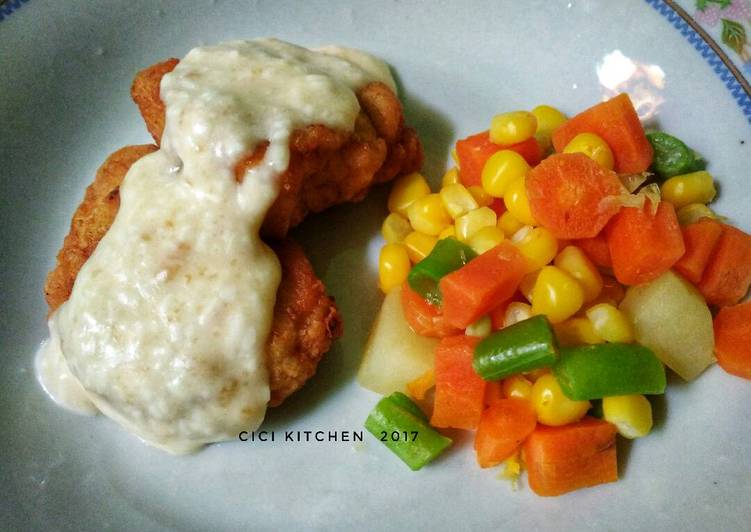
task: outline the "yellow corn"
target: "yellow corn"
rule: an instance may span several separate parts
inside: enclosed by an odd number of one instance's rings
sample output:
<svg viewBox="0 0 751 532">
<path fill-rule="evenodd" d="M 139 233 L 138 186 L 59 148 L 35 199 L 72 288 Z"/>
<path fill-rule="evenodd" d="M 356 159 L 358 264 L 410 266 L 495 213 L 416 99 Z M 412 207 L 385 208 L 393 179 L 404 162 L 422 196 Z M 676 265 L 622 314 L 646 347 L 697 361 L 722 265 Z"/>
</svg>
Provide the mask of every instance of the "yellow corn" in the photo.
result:
<svg viewBox="0 0 751 532">
<path fill-rule="evenodd" d="M 537 131 L 535 136 L 544 153 L 551 149 L 552 143 L 551 139 L 553 131 L 567 121 L 567 117 L 556 108 L 546 105 L 540 105 L 531 110 L 537 121 Z"/>
<path fill-rule="evenodd" d="M 507 145 L 519 143 L 531 137 L 535 134 L 537 127 L 537 120 L 534 114 L 526 111 L 515 111 L 497 115 L 492 118 L 489 134 L 490 139 L 493 143 Z"/>
<path fill-rule="evenodd" d="M 460 183 L 447 185 L 442 187 L 439 193 L 445 208 L 448 213 L 453 219 L 479 207 L 477 202 L 469 191 Z"/>
<path fill-rule="evenodd" d="M 597 334 L 605 340 L 609 342 L 618 342 L 629 343 L 634 341 L 634 335 L 633 328 L 631 323 L 624 313 L 614 306 L 608 303 L 603 303 L 590 307 L 586 312 L 586 316 L 592 324 Z"/>
<path fill-rule="evenodd" d="M 532 393 L 533 383 L 522 375 L 513 375 L 515 376 L 508 377 L 502 381 L 502 393 L 505 398 L 515 398 L 529 400 L 531 399 Z"/>
<path fill-rule="evenodd" d="M 443 174 L 441 187 L 445 187 L 454 184 L 461 183 L 459 176 L 458 167 L 452 167 Z"/>
<path fill-rule="evenodd" d="M 614 157 L 611 148 L 603 138 L 593 133 L 580 133 L 573 138 L 564 148 L 563 153 L 583 153 L 603 167 L 613 170 L 614 165 Z"/>
<path fill-rule="evenodd" d="M 688 225 L 696 222 L 703 218 L 717 219 L 718 217 L 709 207 L 701 203 L 693 203 L 686 205 L 677 210 L 677 215 L 680 225 Z"/>
<path fill-rule="evenodd" d="M 650 402 L 642 395 L 627 395 L 623 396 L 613 396 L 603 398 L 602 402 L 603 416 L 605 420 L 615 425 L 619 433 L 626 438 L 632 439 L 645 436 L 650 432 L 653 425 L 652 411 Z"/>
<path fill-rule="evenodd" d="M 532 301 L 534 287 L 536 283 L 539 274 L 539 270 L 538 270 L 524 276 L 521 281 L 519 286 L 519 290 L 526 299 L 531 303 Z"/>
<path fill-rule="evenodd" d="M 402 242 L 407 235 L 412 231 L 409 221 L 404 217 L 397 213 L 390 213 L 384 220 L 381 230 L 382 236 L 387 243 L 391 243 Z"/>
<path fill-rule="evenodd" d="M 552 323 L 559 323 L 576 314 L 582 306 L 584 295 L 581 285 L 569 274 L 554 266 L 545 266 L 540 272 L 534 287 L 532 297 L 532 310 L 534 315 L 545 314 Z"/>
<path fill-rule="evenodd" d="M 598 297 L 603 287 L 603 279 L 598 269 L 584 253 L 577 246 L 569 245 L 562 250 L 555 258 L 554 265 L 567 272 L 579 282 L 584 292 L 584 298 L 585 302 L 593 301 Z"/>
<path fill-rule="evenodd" d="M 459 167 L 460 163 L 457 152 L 455 147 L 453 147 L 450 152 L 451 157 L 456 166 Z"/>
<path fill-rule="evenodd" d="M 404 244 L 396 243 L 390 243 L 383 246 L 380 253 L 379 260 L 379 284 L 382 291 L 387 293 L 394 288 L 402 285 L 406 279 L 411 267 L 410 261 L 407 249 Z"/>
<path fill-rule="evenodd" d="M 455 238 L 456 234 L 454 225 L 449 225 L 438 235 L 438 239 L 440 240 L 446 238 L 452 237 Z"/>
<path fill-rule="evenodd" d="M 487 207 L 481 207 L 465 214 L 459 217 L 455 220 L 455 229 L 457 239 L 463 242 L 467 242 L 469 238 L 481 229 L 485 227 L 493 227 L 497 224 L 496 214 L 493 210 Z"/>
<path fill-rule="evenodd" d="M 551 426 L 560 426 L 575 422 L 583 418 L 590 406 L 589 401 L 575 401 L 567 398 L 563 393 L 555 377 L 551 374 L 546 374 L 537 379 L 533 386 L 532 393 L 532 402 L 540 423 Z"/>
<path fill-rule="evenodd" d="M 603 343 L 604 341 L 596 332 L 592 323 L 589 319 L 580 317 L 574 317 L 553 325 L 558 344 L 563 347 L 591 344 Z"/>
<path fill-rule="evenodd" d="M 509 184 L 503 197 L 507 210 L 517 219 L 523 223 L 529 225 L 538 225 L 531 212 L 525 182 L 525 178 L 520 177 Z"/>
<path fill-rule="evenodd" d="M 485 207 L 490 205 L 493 201 L 493 197 L 488 194 L 480 185 L 474 185 L 467 188 L 474 198 L 480 207 Z"/>
<path fill-rule="evenodd" d="M 480 229 L 468 238 L 467 243 L 477 254 L 482 254 L 500 244 L 505 239 L 502 231 L 495 226 L 488 226 Z"/>
<path fill-rule="evenodd" d="M 407 384 L 407 390 L 412 397 L 417 400 L 424 400 L 428 391 L 435 386 L 435 374 L 433 369 L 430 369 L 418 378 L 408 383 Z"/>
<path fill-rule="evenodd" d="M 503 231 L 505 236 L 510 237 L 516 233 L 520 229 L 525 225 L 515 218 L 513 214 L 508 211 L 506 211 L 499 217 L 497 226 Z"/>
<path fill-rule="evenodd" d="M 438 235 L 447 226 L 451 224 L 451 219 L 443 204 L 443 202 L 439 194 L 430 194 L 417 199 L 411 203 L 408 209 L 408 218 L 414 230 L 430 235 Z"/>
<path fill-rule="evenodd" d="M 485 315 L 479 319 L 475 322 L 469 325 L 465 330 L 465 334 L 468 336 L 484 338 L 490 335 L 492 329 L 492 325 L 491 320 L 489 316 Z"/>
<path fill-rule="evenodd" d="M 489 157 L 483 167 L 481 175 L 482 188 L 489 194 L 494 197 L 499 198 L 503 197 L 510 183 L 519 178 L 524 177 L 530 168 L 530 166 L 522 156 L 516 152 L 511 150 L 500 150 Z"/>
<path fill-rule="evenodd" d="M 695 203 L 705 204 L 710 202 L 716 197 L 716 191 L 712 177 L 707 171 L 698 171 L 692 173 L 675 176 L 669 179 L 662 184 L 661 191 L 663 199 L 673 204 L 676 209 Z"/>
<path fill-rule="evenodd" d="M 407 217 L 407 211 L 409 207 L 416 199 L 421 198 L 430 194 L 430 188 L 425 178 L 420 174 L 416 172 L 401 177 L 395 181 L 391 189 L 388 200 L 388 208 L 390 212 L 395 212 Z"/>
<path fill-rule="evenodd" d="M 551 262 L 556 255 L 558 248 L 558 244 L 556 239 L 549 230 L 542 227 L 537 227 L 525 226 L 512 236 L 511 240 L 527 260 L 528 272 L 534 272 Z"/>
<path fill-rule="evenodd" d="M 407 249 L 408 255 L 413 264 L 419 262 L 429 255 L 436 243 L 438 239 L 436 236 L 427 235 L 416 231 L 411 231 L 405 238 L 403 242 Z"/>
<path fill-rule="evenodd" d="M 532 316 L 532 309 L 530 305 L 520 302 L 511 302 L 506 308 L 503 326 L 507 327 L 519 322 L 527 319 Z"/>
</svg>

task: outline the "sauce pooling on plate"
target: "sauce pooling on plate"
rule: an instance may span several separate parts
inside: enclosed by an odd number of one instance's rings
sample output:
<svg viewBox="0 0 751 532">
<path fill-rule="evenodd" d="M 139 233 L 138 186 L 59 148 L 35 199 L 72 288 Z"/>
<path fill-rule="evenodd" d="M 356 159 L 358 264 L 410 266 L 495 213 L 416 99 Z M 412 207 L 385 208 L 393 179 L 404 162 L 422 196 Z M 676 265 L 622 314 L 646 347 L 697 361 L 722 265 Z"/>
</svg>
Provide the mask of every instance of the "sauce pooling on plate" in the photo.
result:
<svg viewBox="0 0 751 532">
<path fill-rule="evenodd" d="M 255 429 L 263 420 L 270 393 L 264 354 L 281 273 L 277 258 L 258 236 L 265 214 L 278 195 L 278 178 L 288 167 L 290 133 L 313 123 L 351 133 L 360 108 L 354 91 L 369 82 L 378 80 L 394 88 L 394 83 L 384 62 L 356 50 L 333 47 L 311 50 L 272 39 L 231 42 L 192 50 L 161 83 L 161 98 L 166 107 L 166 124 L 160 150 L 135 162 L 120 187 L 120 206 L 116 219 L 78 275 L 70 298 L 50 319 L 51 339 L 40 353 L 37 365 L 39 378 L 52 397 L 72 408 L 86 410 L 89 403 L 146 441 L 173 452 L 189 452 L 207 443 L 235 438 L 239 431 Z M 263 160 L 247 172 L 239 184 L 235 178 L 235 166 L 261 142 L 269 142 Z"/>
</svg>

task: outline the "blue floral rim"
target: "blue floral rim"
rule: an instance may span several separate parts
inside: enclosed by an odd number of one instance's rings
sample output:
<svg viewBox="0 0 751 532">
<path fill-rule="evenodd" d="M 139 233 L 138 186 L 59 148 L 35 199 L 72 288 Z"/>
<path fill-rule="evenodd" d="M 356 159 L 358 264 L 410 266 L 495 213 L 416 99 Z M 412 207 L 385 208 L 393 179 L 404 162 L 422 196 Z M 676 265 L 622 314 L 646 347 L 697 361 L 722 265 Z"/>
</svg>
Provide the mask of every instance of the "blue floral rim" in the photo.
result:
<svg viewBox="0 0 751 532">
<path fill-rule="evenodd" d="M 0 4 L 0 22 L 11 15 L 14 11 L 18 10 L 21 6 L 30 0 L 6 0 L 4 3 Z"/>
<path fill-rule="evenodd" d="M 741 109 L 747 119 L 751 124 L 751 94 L 743 85 L 748 83 L 740 73 L 736 74 L 732 70 L 737 70 L 732 64 L 729 58 L 723 57 L 724 53 L 714 41 L 708 36 L 703 36 L 698 33 L 679 12 L 679 7 L 670 2 L 663 0 L 644 0 L 650 5 L 679 31 L 702 56 L 725 85 Z M 713 46 L 707 41 L 712 41 Z"/>
</svg>

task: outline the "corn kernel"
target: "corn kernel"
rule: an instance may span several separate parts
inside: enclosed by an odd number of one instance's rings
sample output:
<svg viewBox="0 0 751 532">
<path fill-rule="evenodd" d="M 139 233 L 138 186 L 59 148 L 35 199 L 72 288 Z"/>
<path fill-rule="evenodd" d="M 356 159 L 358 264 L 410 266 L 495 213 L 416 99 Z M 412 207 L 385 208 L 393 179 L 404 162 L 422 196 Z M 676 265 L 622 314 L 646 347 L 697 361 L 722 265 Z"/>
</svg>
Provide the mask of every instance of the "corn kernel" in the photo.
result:
<svg viewBox="0 0 751 532">
<path fill-rule="evenodd" d="M 559 345 L 563 347 L 576 346 L 578 345 L 603 343 L 604 341 L 596 332 L 592 323 L 589 319 L 581 317 L 574 317 L 553 325 L 555 335 Z"/>
<path fill-rule="evenodd" d="M 492 329 L 492 325 L 490 317 L 487 314 L 479 319 L 475 322 L 469 325 L 465 330 L 465 335 L 474 337 L 484 338 L 490 335 Z"/>
<path fill-rule="evenodd" d="M 508 211 L 517 219 L 523 223 L 529 225 L 539 225 L 531 213 L 525 182 L 525 178 L 519 178 L 509 184 L 504 195 L 504 202 Z"/>
<path fill-rule="evenodd" d="M 515 111 L 497 115 L 492 118 L 489 134 L 491 142 L 498 144 L 507 145 L 515 144 L 526 140 L 535 134 L 537 127 L 537 120 L 534 114 L 526 111 Z"/>
<path fill-rule="evenodd" d="M 459 176 L 458 167 L 452 167 L 443 174 L 441 187 L 445 187 L 454 184 L 461 183 Z"/>
<path fill-rule="evenodd" d="M 390 213 L 384 220 L 381 230 L 382 236 L 387 243 L 393 243 L 402 242 L 407 235 L 412 231 L 409 221 L 404 217 L 397 213 Z"/>
<path fill-rule="evenodd" d="M 414 230 L 406 236 L 403 242 L 407 249 L 408 255 L 412 263 L 414 264 L 423 260 L 426 256 L 430 254 L 438 239 L 436 236 L 427 235 Z"/>
<path fill-rule="evenodd" d="M 631 323 L 624 313 L 614 306 L 607 303 L 602 303 L 591 307 L 586 312 L 586 316 L 591 322 L 598 335 L 608 342 L 615 342 L 630 343 L 634 341 L 634 336 L 633 327 Z"/>
<path fill-rule="evenodd" d="M 514 324 L 532 317 L 532 307 L 526 303 L 520 302 L 511 302 L 506 308 L 503 327 L 508 327 Z"/>
<path fill-rule="evenodd" d="M 603 287 L 603 282 L 602 277 L 598 269 L 584 253 L 578 247 L 570 245 L 564 248 L 556 257 L 554 263 L 555 265 L 568 273 L 578 281 L 583 289 L 585 302 L 592 301 L 598 297 Z"/>
<path fill-rule="evenodd" d="M 554 375 L 546 374 L 537 379 L 533 386 L 532 393 L 532 402 L 540 423 L 551 426 L 561 426 L 578 421 L 584 416 L 591 406 L 589 401 L 575 401 L 568 398 L 564 395 Z"/>
<path fill-rule="evenodd" d="M 540 271 L 533 290 L 532 309 L 534 315 L 545 314 L 552 323 L 558 323 L 576 314 L 583 304 L 584 293 L 577 280 L 562 270 L 554 266 L 546 266 Z"/>
<path fill-rule="evenodd" d="M 534 287 L 536 283 L 539 274 L 539 270 L 528 274 L 523 277 L 518 288 L 522 295 L 531 303 L 532 301 Z"/>
<path fill-rule="evenodd" d="M 461 216 L 455 220 L 455 229 L 457 239 L 463 242 L 467 242 L 471 236 L 484 227 L 493 227 L 497 224 L 496 214 L 493 210 L 487 207 L 480 207 Z"/>
<path fill-rule="evenodd" d="M 718 219 L 718 216 L 707 206 L 701 203 L 693 203 L 686 205 L 677 210 L 677 217 L 680 225 L 688 225 L 696 222 L 703 218 Z"/>
<path fill-rule="evenodd" d="M 525 225 L 515 218 L 509 211 L 505 211 L 498 220 L 498 227 L 503 231 L 505 236 L 510 237 L 516 233 L 520 229 Z"/>
<path fill-rule="evenodd" d="M 479 255 L 484 253 L 500 244 L 504 239 L 503 233 L 495 226 L 488 226 L 480 229 L 468 238 L 467 244 Z"/>
<path fill-rule="evenodd" d="M 441 232 L 438 236 L 439 241 L 440 240 L 451 237 L 456 238 L 455 226 L 453 225 L 449 225 L 443 230 Z"/>
<path fill-rule="evenodd" d="M 414 230 L 430 235 L 437 236 L 447 226 L 451 224 L 451 219 L 443 204 L 443 202 L 439 194 L 430 194 L 415 200 L 408 208 L 408 218 Z"/>
<path fill-rule="evenodd" d="M 503 197 L 510 183 L 517 179 L 525 176 L 531 167 L 522 156 L 516 152 L 511 150 L 500 150 L 489 157 L 483 167 L 481 175 L 482 188 L 489 194 L 494 197 L 499 198 Z"/>
<path fill-rule="evenodd" d="M 613 153 L 610 147 L 603 138 L 593 133 L 580 133 L 573 138 L 564 148 L 563 153 L 582 153 L 599 164 L 599 165 L 612 170 L 614 166 L 614 158 Z"/>
<path fill-rule="evenodd" d="M 502 380 L 502 392 L 504 397 L 509 398 L 515 398 L 527 400 L 531 400 L 533 383 L 522 375 L 515 375 Z"/>
<path fill-rule="evenodd" d="M 453 161 L 458 168 L 460 164 L 460 163 L 457 151 L 455 147 L 454 147 L 450 150 L 450 154 Z"/>
<path fill-rule="evenodd" d="M 406 245 L 398 243 L 390 243 L 383 246 L 379 256 L 379 284 L 382 291 L 386 294 L 394 288 L 402 285 L 406 280 L 411 267 Z"/>
<path fill-rule="evenodd" d="M 538 270 L 552 261 L 556 255 L 558 248 L 557 240 L 550 231 L 542 227 L 537 227 L 525 226 L 512 236 L 511 240 L 525 257 L 528 265 L 527 271 L 530 273 Z"/>
<path fill-rule="evenodd" d="M 395 181 L 391 189 L 388 200 L 388 208 L 390 212 L 395 212 L 407 217 L 407 212 L 410 205 L 417 199 L 421 198 L 430 194 L 430 188 L 425 178 L 420 174 L 416 172 L 401 177 Z"/>
<path fill-rule="evenodd" d="M 435 374 L 434 369 L 430 369 L 416 379 L 406 384 L 407 390 L 411 397 L 419 401 L 424 400 L 428 391 L 435 386 Z"/>
<path fill-rule="evenodd" d="M 556 108 L 546 105 L 540 105 L 531 110 L 537 121 L 537 131 L 535 136 L 542 150 L 546 153 L 552 146 L 552 132 L 567 121 L 567 117 Z"/>
<path fill-rule="evenodd" d="M 627 395 L 623 396 L 613 396 L 603 398 L 602 402 L 603 416 L 605 420 L 615 425 L 619 434 L 627 438 L 632 439 L 645 436 L 651 431 L 653 423 L 652 411 L 650 402 L 642 395 Z"/>
<path fill-rule="evenodd" d="M 495 199 L 487 193 L 480 185 L 474 185 L 467 188 L 474 198 L 480 207 L 486 207 L 492 204 Z"/>
<path fill-rule="evenodd" d="M 451 184 L 452 185 L 443 186 L 439 193 L 445 208 L 448 213 L 453 219 L 479 207 L 477 202 L 469 191 L 461 183 Z"/>
<path fill-rule="evenodd" d="M 716 197 L 716 191 L 712 177 L 707 171 L 698 171 L 692 173 L 675 176 L 665 181 L 662 185 L 661 190 L 663 199 L 673 204 L 676 209 L 695 203 L 705 204 L 710 202 Z"/>
</svg>

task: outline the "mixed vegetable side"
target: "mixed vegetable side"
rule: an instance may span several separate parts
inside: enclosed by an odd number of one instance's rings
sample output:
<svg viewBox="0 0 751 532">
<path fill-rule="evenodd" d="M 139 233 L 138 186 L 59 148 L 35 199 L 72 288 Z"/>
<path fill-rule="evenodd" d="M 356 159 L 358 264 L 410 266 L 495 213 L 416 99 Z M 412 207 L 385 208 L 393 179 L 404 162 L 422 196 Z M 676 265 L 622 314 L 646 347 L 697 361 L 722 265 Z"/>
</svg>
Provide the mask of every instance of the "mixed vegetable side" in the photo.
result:
<svg viewBox="0 0 751 532">
<path fill-rule="evenodd" d="M 665 393 L 666 367 L 690 381 L 716 360 L 729 373 L 751 380 L 751 302 L 741 303 L 751 284 L 751 236 L 727 223 L 707 206 L 717 194 L 703 159 L 680 140 L 664 132 L 645 133 L 628 95 L 622 94 L 568 119 L 549 105 L 494 116 L 488 130 L 458 141 L 452 154 L 456 165 L 445 174 L 440 191 L 434 194 L 422 174 L 404 176 L 393 185 L 382 230 L 386 242 L 380 253 L 379 277 L 385 300 L 372 332 L 358 378 L 362 385 L 384 395 L 365 425 L 412 469 L 420 469 L 453 443 L 437 429 L 475 430 L 474 447 L 480 467 L 503 465 L 503 475 L 513 480 L 526 468 L 530 487 L 538 495 L 551 496 L 617 479 L 616 434 L 629 439 L 647 435 L 652 427 L 651 395 Z"/>
</svg>

